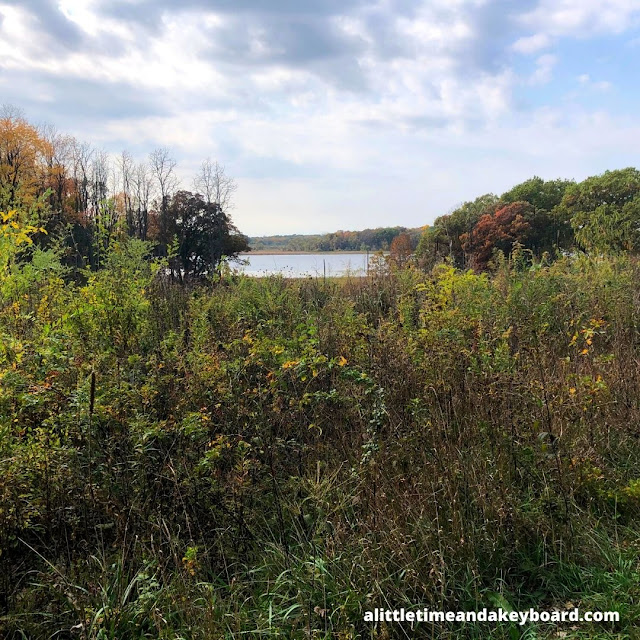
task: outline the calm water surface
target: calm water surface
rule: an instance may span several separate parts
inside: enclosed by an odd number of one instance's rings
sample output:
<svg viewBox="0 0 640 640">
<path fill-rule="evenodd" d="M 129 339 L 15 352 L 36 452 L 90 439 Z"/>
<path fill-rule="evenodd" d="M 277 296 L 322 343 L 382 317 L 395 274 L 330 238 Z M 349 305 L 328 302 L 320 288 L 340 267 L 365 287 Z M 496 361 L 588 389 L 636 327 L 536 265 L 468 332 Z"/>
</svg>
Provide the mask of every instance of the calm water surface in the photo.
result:
<svg viewBox="0 0 640 640">
<path fill-rule="evenodd" d="M 374 254 L 360 253 L 345 254 L 326 252 L 328 253 L 300 254 L 295 253 L 285 254 L 241 254 L 241 258 L 248 261 L 248 265 L 241 265 L 231 262 L 231 266 L 248 275 L 255 276 L 262 276 L 280 274 L 286 277 L 324 277 L 322 276 L 332 277 L 348 275 L 359 276 L 366 275 L 367 262 Z"/>
</svg>

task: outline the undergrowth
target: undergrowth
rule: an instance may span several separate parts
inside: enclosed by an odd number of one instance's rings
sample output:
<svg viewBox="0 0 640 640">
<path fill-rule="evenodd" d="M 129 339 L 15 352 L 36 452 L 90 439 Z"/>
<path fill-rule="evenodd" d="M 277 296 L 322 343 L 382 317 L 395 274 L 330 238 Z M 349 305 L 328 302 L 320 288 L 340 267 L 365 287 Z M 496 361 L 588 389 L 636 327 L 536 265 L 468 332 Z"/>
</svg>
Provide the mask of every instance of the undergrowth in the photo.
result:
<svg viewBox="0 0 640 640">
<path fill-rule="evenodd" d="M 341 279 L 253 279 L 228 273 L 217 283 L 188 290 L 167 279 L 142 242 L 114 241 L 104 269 L 72 280 L 52 253 L 36 252 L 29 263 L 7 260 L 0 285 L 0 634 L 7 638 L 361 638 L 633 638 L 639 615 L 640 374 L 640 271 L 629 258 L 567 257 L 550 265 L 503 261 L 493 275 L 477 275 L 441 265 L 428 274 L 412 269 Z M 517 610 L 567 608 L 620 611 L 621 622 L 614 625 L 365 624 L 364 612 L 375 607 L 471 610 L 500 606 Z"/>
</svg>

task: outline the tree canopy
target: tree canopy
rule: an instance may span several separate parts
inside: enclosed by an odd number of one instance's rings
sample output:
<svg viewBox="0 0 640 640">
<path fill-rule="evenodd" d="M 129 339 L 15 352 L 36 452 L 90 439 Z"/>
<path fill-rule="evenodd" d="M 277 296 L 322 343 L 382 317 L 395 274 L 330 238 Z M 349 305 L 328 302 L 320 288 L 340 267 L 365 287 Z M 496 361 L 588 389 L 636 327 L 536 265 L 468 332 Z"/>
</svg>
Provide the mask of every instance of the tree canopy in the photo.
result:
<svg viewBox="0 0 640 640">
<path fill-rule="evenodd" d="M 525 246 L 532 232 L 532 227 L 528 220 L 532 217 L 533 207 L 530 203 L 522 201 L 503 205 L 494 212 L 485 213 L 471 231 L 461 236 L 462 248 L 471 259 L 471 266 L 480 270 L 486 268 L 495 250 L 499 250 L 509 254 L 516 243 Z"/>
<path fill-rule="evenodd" d="M 425 230 L 418 245 L 417 254 L 420 265 L 428 268 L 443 260 L 449 260 L 459 268 L 472 267 L 480 271 L 489 268 L 495 253 L 499 250 L 508 256 L 516 245 L 529 251 L 531 255 L 539 258 L 544 255 L 555 256 L 581 248 L 590 251 L 607 252 L 624 250 L 633 251 L 640 249 L 640 200 L 636 199 L 639 192 L 640 172 L 634 169 L 623 169 L 588 178 L 580 183 L 565 179 L 545 180 L 537 176 L 516 185 L 498 197 L 492 194 L 481 196 L 460 206 L 449 214 L 437 218 L 432 226 Z"/>
<path fill-rule="evenodd" d="M 640 171 L 634 168 L 626 168 L 621 170 L 607 171 L 600 175 L 591 177 L 568 188 L 558 209 L 569 219 L 579 245 L 586 250 L 603 253 L 623 251 L 639 252 L 640 248 Z"/>
<path fill-rule="evenodd" d="M 178 191 L 171 199 L 168 205 L 171 235 L 176 236 L 178 243 L 178 266 L 182 271 L 183 276 L 189 278 L 200 278 L 215 271 L 224 257 L 236 256 L 239 252 L 249 250 L 247 238 L 239 233 L 218 202 L 207 202 L 204 196 L 186 191 Z"/>
</svg>

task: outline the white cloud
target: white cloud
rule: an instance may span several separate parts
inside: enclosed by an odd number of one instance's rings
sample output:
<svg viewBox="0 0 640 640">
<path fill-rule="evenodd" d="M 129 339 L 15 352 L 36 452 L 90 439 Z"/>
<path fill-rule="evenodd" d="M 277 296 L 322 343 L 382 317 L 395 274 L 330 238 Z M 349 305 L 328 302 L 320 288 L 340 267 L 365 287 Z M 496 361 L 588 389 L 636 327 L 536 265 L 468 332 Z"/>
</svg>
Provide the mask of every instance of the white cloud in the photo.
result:
<svg viewBox="0 0 640 640">
<path fill-rule="evenodd" d="M 578 76 L 578 80 L 580 84 L 590 89 L 601 91 L 607 91 L 612 88 L 612 84 L 608 81 L 603 80 L 601 81 L 593 81 L 589 74 L 584 73 Z"/>
<path fill-rule="evenodd" d="M 551 79 L 553 70 L 557 63 L 557 56 L 550 54 L 545 54 L 538 57 L 536 61 L 536 69 L 529 79 L 529 83 L 535 85 L 540 85 L 548 83 Z"/>
<path fill-rule="evenodd" d="M 538 6 L 533 10 L 521 16 L 520 22 L 536 31 L 538 35 L 545 35 L 585 37 L 597 33 L 620 33 L 630 28 L 633 24 L 637 24 L 640 13 L 640 0 L 540 0 Z"/>
<path fill-rule="evenodd" d="M 95 36 L 101 31 L 105 29 L 105 25 L 101 20 L 97 13 L 95 3 L 91 0 L 61 0 L 58 5 L 60 11 L 67 19 L 75 24 L 88 34 Z M 115 23 L 112 20 L 109 28 L 114 29 L 123 30 L 124 25 Z"/>
<path fill-rule="evenodd" d="M 90 53 L 82 49 L 57 52 L 55 56 L 44 54 L 42 47 L 28 44 L 46 41 L 32 14 L 0 4 L 0 10 L 4 16 L 0 41 L 0 53 L 5 68 L 51 75 L 53 79 L 63 77 L 130 86 L 133 91 L 154 92 L 159 102 L 172 111 L 196 101 L 226 101 L 234 104 L 239 113 L 247 108 L 254 117 L 256 106 L 270 112 L 273 104 L 286 100 L 294 109 L 325 112 L 329 109 L 348 110 L 353 115 L 352 96 L 337 87 L 324 68 L 310 65 L 302 69 L 283 58 L 287 52 L 259 25 L 247 25 L 248 58 L 257 61 L 252 68 L 246 60 L 217 59 L 211 55 L 211 45 L 218 45 L 230 24 L 228 17 L 208 12 L 163 12 L 156 32 L 138 34 L 133 24 L 98 13 L 98 4 L 76 0 L 63 0 L 60 5 L 63 15 L 92 37 L 112 38 L 120 44 L 113 52 L 109 47 Z M 412 19 L 388 13 L 387 36 L 393 36 L 401 50 L 393 54 L 381 50 L 380 36 L 371 28 L 372 9 L 334 18 L 333 23 L 347 35 L 358 38 L 364 48 L 352 61 L 365 88 L 355 99 L 364 112 L 387 119 L 392 126 L 401 118 L 451 119 L 456 125 L 465 120 L 492 117 L 504 110 L 509 101 L 508 75 L 502 69 L 494 73 L 482 70 L 473 77 L 457 62 L 461 50 L 476 37 L 467 8 L 482 3 L 455 2 L 423 3 Z M 279 58 L 277 62 L 260 62 L 271 57 Z M 334 74 L 345 70 L 339 64 Z"/>
<path fill-rule="evenodd" d="M 539 33 L 531 36 L 519 38 L 511 47 L 515 52 L 525 54 L 533 54 L 550 47 L 552 41 L 549 35 L 544 33 Z"/>
<path fill-rule="evenodd" d="M 113 19 L 99 18 L 84 7 L 81 13 L 83 27 L 92 32 L 99 30 L 104 37 L 124 41 L 124 51 L 115 53 L 107 47 L 104 51 L 92 52 L 81 50 L 61 51 L 52 56 L 44 47 L 47 38 L 38 30 L 33 18 L 27 11 L 0 4 L 0 14 L 5 18 L 1 25 L 0 53 L 5 69 L 20 69 L 25 72 L 44 72 L 59 77 L 63 76 L 114 83 L 123 82 L 139 89 L 168 89 L 177 93 L 186 89 L 200 89 L 204 86 L 215 88 L 216 92 L 227 85 L 227 79 L 211 65 L 202 59 L 201 54 L 209 43 L 201 28 L 203 16 L 165 17 L 162 30 L 158 35 L 142 40 L 124 23 Z"/>
<path fill-rule="evenodd" d="M 181 168 L 184 185 L 190 185 L 189 173 L 207 156 L 217 157 L 240 182 L 235 216 L 240 229 L 251 234 L 387 225 L 391 216 L 397 224 L 423 225 L 459 201 L 490 190 L 500 191 L 533 174 L 566 176 L 599 169 L 604 159 L 617 160 L 637 147 L 640 136 L 635 120 L 619 121 L 602 112 L 594 113 L 579 103 L 612 86 L 605 80 L 592 80 L 596 73 L 585 60 L 585 73 L 577 77 L 570 111 L 545 87 L 562 61 L 562 39 L 625 31 L 640 14 L 640 0 L 540 0 L 536 8 L 520 18 L 487 1 L 441 0 L 400 3 L 389 0 L 360 4 L 345 0 L 338 16 L 326 11 L 319 16 L 288 9 L 286 14 L 260 2 L 240 15 L 221 0 L 217 12 L 201 9 L 203 2 L 162 2 L 162 10 L 133 1 L 117 5 L 137 12 L 138 19 L 125 18 L 96 0 L 59 0 L 60 12 L 87 41 L 50 51 L 53 37 L 30 4 L 8 6 L 0 1 L 0 91 L 42 109 L 37 117 L 57 122 L 66 117 L 75 134 L 114 151 L 130 145 L 142 154 L 158 146 L 171 146 Z M 516 73 L 513 53 L 531 57 L 533 72 Z M 535 110 L 521 99 L 528 92 L 547 105 Z M 77 101 L 61 94 L 76 89 Z M 144 6 L 153 14 L 147 25 Z"/>
</svg>

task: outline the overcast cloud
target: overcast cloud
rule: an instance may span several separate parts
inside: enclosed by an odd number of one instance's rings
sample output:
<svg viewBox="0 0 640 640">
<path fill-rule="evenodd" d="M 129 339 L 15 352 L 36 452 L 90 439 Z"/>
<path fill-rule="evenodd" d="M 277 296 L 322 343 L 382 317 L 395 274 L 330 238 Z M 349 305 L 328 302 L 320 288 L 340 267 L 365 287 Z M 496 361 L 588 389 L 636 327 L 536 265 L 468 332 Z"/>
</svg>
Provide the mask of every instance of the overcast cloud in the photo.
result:
<svg viewBox="0 0 640 640">
<path fill-rule="evenodd" d="M 57 128 L 114 153 L 126 149 L 141 157 L 157 146 L 168 146 L 178 161 L 186 188 L 199 162 L 209 155 L 221 162 L 239 183 L 234 221 L 247 234 L 299 233 L 393 225 L 422 226 L 462 201 L 490 191 L 499 193 L 530 176 L 580 178 L 609 169 L 637 164 L 640 130 L 637 101 L 640 47 L 640 0 L 382 0 L 373 3 L 354 0 L 122 0 L 111 2 L 96 0 L 0 0 L 0 101 L 22 108 L 31 121 L 53 123 Z"/>
</svg>

